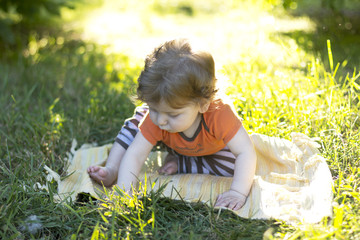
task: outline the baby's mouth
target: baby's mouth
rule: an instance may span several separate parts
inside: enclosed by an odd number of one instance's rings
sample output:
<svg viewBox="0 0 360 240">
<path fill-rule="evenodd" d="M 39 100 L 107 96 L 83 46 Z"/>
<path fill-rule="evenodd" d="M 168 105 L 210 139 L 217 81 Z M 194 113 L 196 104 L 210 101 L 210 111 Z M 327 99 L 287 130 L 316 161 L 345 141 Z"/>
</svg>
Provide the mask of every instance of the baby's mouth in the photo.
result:
<svg viewBox="0 0 360 240">
<path fill-rule="evenodd" d="M 172 132 L 171 129 L 165 128 L 160 127 L 160 129 L 168 132 Z"/>
</svg>

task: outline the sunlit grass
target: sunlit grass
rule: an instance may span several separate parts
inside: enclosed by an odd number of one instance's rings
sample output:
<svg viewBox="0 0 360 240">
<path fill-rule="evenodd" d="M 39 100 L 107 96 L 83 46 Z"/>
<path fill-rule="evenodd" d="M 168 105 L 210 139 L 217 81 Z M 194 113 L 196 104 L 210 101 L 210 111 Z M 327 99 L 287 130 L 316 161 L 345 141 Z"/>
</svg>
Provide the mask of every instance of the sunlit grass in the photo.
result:
<svg viewBox="0 0 360 240">
<path fill-rule="evenodd" d="M 214 56 L 219 69 L 225 64 L 238 61 L 251 56 L 273 62 L 285 64 L 298 64 L 299 59 L 302 59 L 304 55 L 293 41 L 282 39 L 275 33 L 290 30 L 302 30 L 310 32 L 314 29 L 310 19 L 302 18 L 293 18 L 289 16 L 282 18 L 276 17 L 265 11 L 264 2 L 253 5 L 251 1 L 199 1 L 133 1 L 127 4 L 120 4 L 115 1 L 107 0 L 101 8 L 97 8 L 88 14 L 84 21 L 84 38 L 108 46 L 110 52 L 122 52 L 134 58 L 143 59 L 153 48 L 164 41 L 181 37 L 189 38 L 195 46 L 210 51 Z M 185 14 L 184 8 L 192 9 L 192 14 Z M 270 38 L 277 39 L 271 42 Z"/>
</svg>

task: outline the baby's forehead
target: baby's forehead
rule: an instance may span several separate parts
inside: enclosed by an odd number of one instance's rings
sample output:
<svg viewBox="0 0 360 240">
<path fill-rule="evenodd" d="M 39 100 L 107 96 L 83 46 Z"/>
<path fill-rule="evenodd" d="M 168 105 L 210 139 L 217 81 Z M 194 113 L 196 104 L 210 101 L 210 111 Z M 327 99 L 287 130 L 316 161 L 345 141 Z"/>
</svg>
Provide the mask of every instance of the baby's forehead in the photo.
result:
<svg viewBox="0 0 360 240">
<path fill-rule="evenodd" d="M 149 108 L 158 111 L 171 113 L 172 112 L 177 112 L 182 110 L 192 105 L 194 103 L 191 101 L 184 101 L 180 104 L 182 105 L 176 104 L 172 104 L 165 101 L 160 101 L 156 103 L 152 102 L 148 102 Z"/>
</svg>

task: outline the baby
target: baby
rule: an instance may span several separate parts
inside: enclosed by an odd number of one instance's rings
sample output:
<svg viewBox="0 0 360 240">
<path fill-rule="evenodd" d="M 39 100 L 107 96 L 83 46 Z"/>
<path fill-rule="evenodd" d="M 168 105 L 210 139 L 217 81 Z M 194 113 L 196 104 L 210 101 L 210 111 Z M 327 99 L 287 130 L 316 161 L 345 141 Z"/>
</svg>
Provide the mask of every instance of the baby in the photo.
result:
<svg viewBox="0 0 360 240">
<path fill-rule="evenodd" d="M 117 180 L 116 184 L 127 191 L 131 191 L 131 186 L 137 184 L 137 177 L 143 164 L 153 147 L 159 143 L 163 143 L 169 152 L 163 165 L 158 172 L 162 174 L 189 173 L 198 173 L 211 174 L 219 176 L 233 176 L 231 188 L 217 197 L 215 206 L 224 207 L 235 210 L 240 209 L 244 204 L 251 188 L 256 168 L 256 154 L 252 142 L 243 126 L 241 121 L 231 106 L 217 96 L 214 58 L 209 53 L 193 51 L 189 43 L 184 38 L 166 42 L 154 50 L 145 60 L 145 66 L 138 79 L 137 98 L 146 104 L 136 109 L 134 117 L 127 120 L 119 133 L 111 150 L 105 167 L 91 166 L 87 169 L 90 177 L 106 186 L 111 186 Z"/>
</svg>

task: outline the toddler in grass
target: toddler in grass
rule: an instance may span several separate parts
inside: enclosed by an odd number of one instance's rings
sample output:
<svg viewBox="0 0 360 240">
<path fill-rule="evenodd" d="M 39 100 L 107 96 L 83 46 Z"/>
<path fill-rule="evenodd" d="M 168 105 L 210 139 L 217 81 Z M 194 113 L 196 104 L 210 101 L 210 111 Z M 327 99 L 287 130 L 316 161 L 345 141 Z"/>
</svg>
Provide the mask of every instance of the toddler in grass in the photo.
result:
<svg viewBox="0 0 360 240">
<path fill-rule="evenodd" d="M 91 166 L 87 170 L 91 178 L 107 187 L 115 183 L 121 188 L 130 191 L 132 185 L 136 184 L 138 175 L 142 166 L 153 147 L 161 142 L 167 147 L 168 154 L 163 165 L 159 170 L 159 174 L 194 173 L 212 174 L 219 176 L 234 176 L 230 189 L 218 196 L 215 206 L 224 207 L 235 210 L 240 209 L 245 202 L 251 188 L 256 166 L 256 154 L 252 142 L 233 108 L 217 97 L 217 93 L 214 61 L 210 53 L 193 51 L 186 40 L 180 39 L 166 42 L 154 50 L 145 60 L 145 66 L 138 79 L 137 98 L 146 104 L 136 109 L 133 117 L 127 120 L 119 133 L 111 150 L 105 167 Z"/>
</svg>

